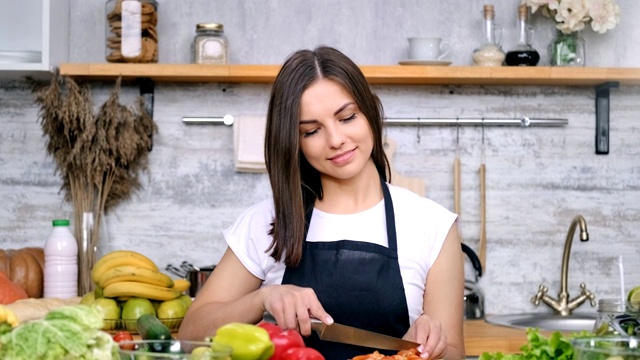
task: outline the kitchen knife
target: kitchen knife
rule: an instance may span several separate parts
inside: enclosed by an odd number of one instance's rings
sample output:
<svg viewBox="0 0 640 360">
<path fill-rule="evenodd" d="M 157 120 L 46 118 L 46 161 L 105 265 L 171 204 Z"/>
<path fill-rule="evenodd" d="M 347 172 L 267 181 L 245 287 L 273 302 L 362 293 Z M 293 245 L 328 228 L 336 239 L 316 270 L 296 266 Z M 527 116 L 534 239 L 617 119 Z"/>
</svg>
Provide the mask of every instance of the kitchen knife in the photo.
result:
<svg viewBox="0 0 640 360">
<path fill-rule="evenodd" d="M 316 319 L 312 319 L 311 329 L 315 331 L 322 340 L 367 347 L 375 349 L 390 350 L 405 350 L 417 348 L 420 344 L 386 335 L 349 326 L 335 323 L 331 325 L 327 325 Z M 271 314 L 265 313 L 264 320 L 276 323 L 275 320 Z"/>
</svg>

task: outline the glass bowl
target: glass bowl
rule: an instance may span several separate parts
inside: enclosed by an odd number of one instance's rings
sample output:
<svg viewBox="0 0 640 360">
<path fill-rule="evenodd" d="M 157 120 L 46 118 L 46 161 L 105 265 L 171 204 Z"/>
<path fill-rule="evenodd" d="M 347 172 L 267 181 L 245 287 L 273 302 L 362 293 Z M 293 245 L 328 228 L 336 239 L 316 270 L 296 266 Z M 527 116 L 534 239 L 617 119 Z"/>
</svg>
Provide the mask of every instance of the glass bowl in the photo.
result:
<svg viewBox="0 0 640 360">
<path fill-rule="evenodd" d="M 102 330 L 110 333 L 114 333 L 118 331 L 125 330 L 129 331 L 132 334 L 138 334 L 137 327 L 137 320 L 111 319 L 104 319 L 103 322 L 104 324 Z M 183 318 L 168 318 L 164 319 L 159 320 L 168 327 L 171 332 L 177 332 L 181 324 Z"/>
<path fill-rule="evenodd" d="M 170 359 L 177 360 L 231 360 L 232 348 L 226 345 L 209 342 L 201 341 L 171 340 L 135 340 L 133 341 L 126 341 L 118 343 L 120 347 L 119 354 L 121 360 L 166 360 Z M 199 349 L 194 352 L 198 347 Z"/>
<path fill-rule="evenodd" d="M 574 347 L 574 360 L 606 360 L 610 359 L 621 360 L 640 360 L 640 337 L 627 337 L 613 336 L 611 337 L 592 337 L 578 338 L 571 340 Z"/>
</svg>

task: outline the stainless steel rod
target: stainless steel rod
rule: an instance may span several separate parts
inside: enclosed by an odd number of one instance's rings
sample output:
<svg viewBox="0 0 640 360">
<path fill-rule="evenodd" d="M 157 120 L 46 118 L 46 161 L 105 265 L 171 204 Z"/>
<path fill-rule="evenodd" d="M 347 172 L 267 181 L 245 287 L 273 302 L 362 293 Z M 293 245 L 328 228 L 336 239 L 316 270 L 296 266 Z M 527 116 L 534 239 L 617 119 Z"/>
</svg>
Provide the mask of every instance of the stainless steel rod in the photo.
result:
<svg viewBox="0 0 640 360">
<path fill-rule="evenodd" d="M 568 119 L 564 118 L 535 118 L 524 117 L 520 118 L 385 118 L 384 123 L 391 126 L 517 126 L 521 127 L 538 126 L 564 126 L 568 124 Z M 223 117 L 183 117 L 182 120 L 184 124 L 202 124 L 225 125 L 232 125 L 234 121 L 233 115 L 226 115 Z"/>
<path fill-rule="evenodd" d="M 182 122 L 186 124 L 219 125 L 227 125 L 229 126 L 233 124 L 234 120 L 233 116 L 228 114 L 222 117 L 183 117 Z"/>
<path fill-rule="evenodd" d="M 564 118 L 535 118 L 523 117 L 521 118 L 386 118 L 384 123 L 388 125 L 405 126 L 517 126 L 521 127 L 538 126 L 563 126 L 568 124 L 568 119 Z"/>
</svg>

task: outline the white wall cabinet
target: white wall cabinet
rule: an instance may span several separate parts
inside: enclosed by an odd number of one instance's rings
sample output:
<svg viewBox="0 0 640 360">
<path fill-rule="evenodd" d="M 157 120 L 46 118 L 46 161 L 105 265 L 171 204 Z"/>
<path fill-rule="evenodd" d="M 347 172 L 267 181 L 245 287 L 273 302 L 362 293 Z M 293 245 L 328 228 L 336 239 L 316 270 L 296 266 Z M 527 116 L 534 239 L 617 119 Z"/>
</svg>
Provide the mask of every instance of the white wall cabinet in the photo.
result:
<svg viewBox="0 0 640 360">
<path fill-rule="evenodd" d="M 36 77 L 47 75 L 62 62 L 68 61 L 69 45 L 69 0 L 0 0 L 0 79 L 12 79 L 28 75 Z"/>
</svg>

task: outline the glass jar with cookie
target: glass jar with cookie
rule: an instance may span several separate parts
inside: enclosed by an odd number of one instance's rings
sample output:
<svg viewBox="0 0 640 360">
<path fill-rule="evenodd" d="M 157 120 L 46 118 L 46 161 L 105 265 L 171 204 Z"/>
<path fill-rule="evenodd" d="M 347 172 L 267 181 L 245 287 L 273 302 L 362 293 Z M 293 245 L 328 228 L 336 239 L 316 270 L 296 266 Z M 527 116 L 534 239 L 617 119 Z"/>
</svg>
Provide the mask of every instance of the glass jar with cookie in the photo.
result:
<svg viewBox="0 0 640 360">
<path fill-rule="evenodd" d="M 106 5 L 106 58 L 107 62 L 124 63 L 158 63 L 158 37 L 157 30 L 158 14 L 158 4 L 156 0 L 107 0 Z"/>
</svg>

